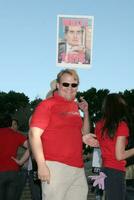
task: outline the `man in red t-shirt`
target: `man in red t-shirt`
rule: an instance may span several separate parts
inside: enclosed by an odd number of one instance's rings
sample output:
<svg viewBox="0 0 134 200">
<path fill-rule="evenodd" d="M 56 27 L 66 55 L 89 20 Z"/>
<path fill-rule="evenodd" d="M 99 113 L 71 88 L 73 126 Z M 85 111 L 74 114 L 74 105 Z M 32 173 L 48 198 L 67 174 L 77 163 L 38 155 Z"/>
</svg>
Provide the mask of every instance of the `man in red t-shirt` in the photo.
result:
<svg viewBox="0 0 134 200">
<path fill-rule="evenodd" d="M 75 70 L 69 69 L 65 69 L 60 72 L 57 76 L 57 90 L 53 96 L 41 102 L 37 107 L 35 111 L 32 116 L 30 124 L 30 129 L 29 136 L 32 149 L 35 158 L 38 166 L 38 176 L 42 183 L 42 199 L 53 200 L 86 200 L 87 198 L 88 188 L 84 170 L 84 167 L 82 153 L 82 133 L 85 134 L 89 133 L 88 106 L 83 98 L 81 104 L 74 101 L 78 89 L 79 79 L 77 74 Z M 79 110 L 78 106 L 82 109 L 84 113 L 84 117 L 83 122 L 80 116 Z"/>
<path fill-rule="evenodd" d="M 10 116 L 7 115 L 3 117 L 3 124 L 1 121 L 0 136 L 0 200 L 17 200 L 16 197 L 17 187 L 19 178 L 18 173 L 21 165 L 28 159 L 29 155 L 28 144 L 26 136 L 23 135 L 17 131 L 16 132 L 13 128 L 9 128 L 11 127 L 11 123 L 12 121 Z M 22 146 L 26 148 L 27 149 L 20 159 L 17 159 L 17 151 L 20 146 Z"/>
</svg>

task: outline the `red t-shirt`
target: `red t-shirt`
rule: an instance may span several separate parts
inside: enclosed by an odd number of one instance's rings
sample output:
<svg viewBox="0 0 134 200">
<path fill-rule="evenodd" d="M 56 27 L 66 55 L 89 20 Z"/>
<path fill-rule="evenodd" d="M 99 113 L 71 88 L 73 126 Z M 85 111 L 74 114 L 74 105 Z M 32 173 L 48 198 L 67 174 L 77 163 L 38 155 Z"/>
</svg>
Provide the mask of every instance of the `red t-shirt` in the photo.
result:
<svg viewBox="0 0 134 200">
<path fill-rule="evenodd" d="M 120 122 L 118 127 L 114 138 L 112 139 L 111 139 L 107 136 L 106 136 L 102 138 L 101 134 L 101 130 L 103 126 L 104 122 L 101 120 L 96 124 L 95 133 L 97 136 L 98 141 L 99 141 L 101 152 L 102 157 L 103 167 L 113 168 L 118 170 L 125 171 L 125 169 L 126 161 L 124 160 L 118 161 L 115 156 L 115 149 L 116 141 L 118 136 L 126 136 L 128 139 L 129 134 L 129 130 L 127 125 L 124 121 Z"/>
<path fill-rule="evenodd" d="M 20 133 L 15 131 L 10 128 L 0 128 L 0 172 L 5 171 L 18 171 L 19 169 L 19 167 L 17 163 L 11 158 L 12 156 L 15 157 L 17 156 L 17 151 L 19 147 L 19 146 L 23 145 L 23 144 L 27 138 L 23 135 Z"/>
<path fill-rule="evenodd" d="M 37 107 L 33 115 L 31 120 L 30 127 L 37 127 L 43 129 L 44 131 L 41 138 L 42 140 L 44 155 L 46 160 L 56 161 L 61 162 L 68 165 L 81 168 L 82 166 L 83 168 L 82 149 L 82 134 L 81 130 L 82 126 L 82 120 L 79 113 L 77 103 L 73 101 L 68 101 L 66 100 L 62 97 L 57 94 L 59 93 L 55 93 L 54 96 L 41 102 Z"/>
</svg>

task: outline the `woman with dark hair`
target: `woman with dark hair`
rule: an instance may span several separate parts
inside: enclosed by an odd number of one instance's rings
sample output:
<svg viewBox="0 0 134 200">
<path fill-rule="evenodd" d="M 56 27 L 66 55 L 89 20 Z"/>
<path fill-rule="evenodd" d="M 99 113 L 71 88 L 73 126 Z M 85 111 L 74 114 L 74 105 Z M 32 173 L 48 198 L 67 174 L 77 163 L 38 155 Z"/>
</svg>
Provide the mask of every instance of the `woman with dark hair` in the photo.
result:
<svg viewBox="0 0 134 200">
<path fill-rule="evenodd" d="M 126 163 L 125 159 L 134 155 L 134 148 L 128 149 L 130 150 L 125 150 L 127 144 L 130 131 L 129 122 L 129 118 L 128 114 L 127 105 L 125 101 L 121 95 L 114 93 L 112 94 L 107 95 L 103 102 L 102 107 L 102 117 L 100 121 L 96 123 L 95 133 L 99 142 L 102 158 L 102 171 L 106 174 L 107 178 L 105 180 L 105 186 L 106 196 L 107 200 L 125 200 L 125 173 L 126 169 L 125 167 Z"/>
</svg>

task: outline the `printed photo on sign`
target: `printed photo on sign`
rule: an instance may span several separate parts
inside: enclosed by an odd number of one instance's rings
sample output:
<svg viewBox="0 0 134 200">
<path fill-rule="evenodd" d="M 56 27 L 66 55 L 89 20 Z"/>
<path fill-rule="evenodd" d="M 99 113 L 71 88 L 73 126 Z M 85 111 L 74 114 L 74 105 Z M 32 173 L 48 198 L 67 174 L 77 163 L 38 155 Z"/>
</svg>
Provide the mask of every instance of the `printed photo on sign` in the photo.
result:
<svg viewBox="0 0 134 200">
<path fill-rule="evenodd" d="M 57 51 L 56 62 L 57 66 L 72 67 L 83 67 L 88 68 L 91 66 L 92 60 L 92 53 L 93 23 L 93 16 L 82 16 L 58 15 L 57 20 Z"/>
</svg>

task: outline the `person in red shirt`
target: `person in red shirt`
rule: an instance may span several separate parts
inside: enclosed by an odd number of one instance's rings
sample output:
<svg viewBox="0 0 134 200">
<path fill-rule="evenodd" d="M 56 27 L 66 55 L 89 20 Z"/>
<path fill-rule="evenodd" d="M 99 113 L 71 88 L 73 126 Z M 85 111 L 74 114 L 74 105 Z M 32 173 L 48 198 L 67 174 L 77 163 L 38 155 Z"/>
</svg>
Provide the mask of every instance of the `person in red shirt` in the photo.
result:
<svg viewBox="0 0 134 200">
<path fill-rule="evenodd" d="M 9 200 L 14 199 L 12 200 L 17 200 L 16 197 L 17 187 L 18 189 L 19 171 L 20 167 L 28 158 L 29 154 L 27 138 L 23 135 L 17 131 L 12 127 L 11 126 L 12 120 L 10 116 L 8 115 L 7 115 L 3 117 L 3 121 L 1 121 L 0 136 L 0 200 Z M 20 159 L 17 159 L 17 153 L 18 149 L 20 146 L 24 146 L 27 149 Z"/>
<path fill-rule="evenodd" d="M 44 100 L 38 105 L 33 114 L 30 124 L 29 138 L 34 156 L 38 166 L 38 176 L 42 183 L 42 199 L 53 200 L 86 200 L 87 198 L 88 188 L 84 170 L 84 166 L 82 152 L 82 133 L 85 134 L 89 132 L 88 105 L 84 99 L 79 103 L 75 102 L 75 98 L 78 88 L 79 82 L 79 78 L 75 70 L 69 69 L 65 69 L 60 72 L 57 76 L 57 84 L 56 82 L 57 90 L 53 96 Z M 83 122 L 79 112 L 79 107 L 83 110 L 84 114 L 84 120 Z"/>
<path fill-rule="evenodd" d="M 101 148 L 102 164 L 102 170 L 106 175 L 105 182 L 105 186 L 106 196 L 107 200 L 125 200 L 125 172 L 126 168 L 125 167 L 126 163 L 125 159 L 134 155 L 134 148 L 133 148 L 129 150 L 125 150 L 128 140 L 130 130 L 129 123 L 129 118 L 127 109 L 127 105 L 123 97 L 118 94 L 114 93 L 107 95 L 102 105 L 102 119 L 98 122 L 97 123 L 95 129 L 95 133 L 99 142 L 100 150 Z"/>
</svg>

